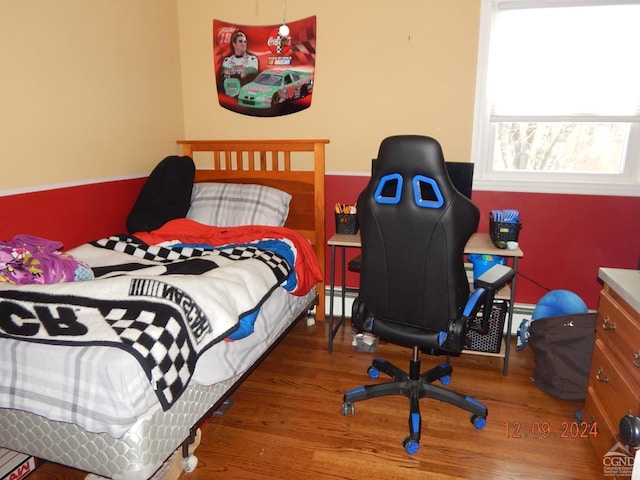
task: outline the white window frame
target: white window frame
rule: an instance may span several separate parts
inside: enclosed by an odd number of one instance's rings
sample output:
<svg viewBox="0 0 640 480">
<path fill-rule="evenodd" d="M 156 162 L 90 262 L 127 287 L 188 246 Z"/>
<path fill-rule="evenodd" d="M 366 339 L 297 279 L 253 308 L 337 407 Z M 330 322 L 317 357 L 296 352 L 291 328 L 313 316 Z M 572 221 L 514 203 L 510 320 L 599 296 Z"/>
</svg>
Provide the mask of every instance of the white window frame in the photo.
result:
<svg viewBox="0 0 640 480">
<path fill-rule="evenodd" d="M 496 126 L 489 121 L 491 105 L 487 95 L 487 86 L 489 46 L 494 7 L 498 3 L 523 0 L 481 0 L 480 34 L 479 39 L 475 110 L 473 127 L 472 160 L 476 165 L 474 179 L 474 189 L 478 190 L 599 195 L 626 196 L 640 196 L 640 124 L 636 123 L 632 125 L 627 146 L 627 153 L 624 172 L 616 175 L 594 174 L 583 174 L 551 172 L 494 171 L 492 167 L 493 161 L 493 152 L 496 134 Z M 560 2 L 570 5 L 626 3 L 624 1 L 606 0 L 535 0 L 536 4 L 556 4 Z"/>
</svg>

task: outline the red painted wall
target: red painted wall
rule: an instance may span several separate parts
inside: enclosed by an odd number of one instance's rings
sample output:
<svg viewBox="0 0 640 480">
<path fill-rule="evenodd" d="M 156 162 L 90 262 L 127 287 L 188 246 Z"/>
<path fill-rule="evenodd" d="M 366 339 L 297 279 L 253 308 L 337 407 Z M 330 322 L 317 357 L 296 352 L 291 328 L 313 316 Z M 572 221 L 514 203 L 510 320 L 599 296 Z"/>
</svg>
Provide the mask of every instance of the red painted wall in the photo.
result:
<svg viewBox="0 0 640 480">
<path fill-rule="evenodd" d="M 7 240 L 18 234 L 29 234 L 63 242 L 65 249 L 70 249 L 82 243 L 113 234 L 126 232 L 126 218 L 135 202 L 144 182 L 143 178 L 121 181 L 107 182 L 0 197 L 0 209 L 2 221 L 0 223 L 0 239 Z"/>
<path fill-rule="evenodd" d="M 640 256 L 640 197 L 626 197 L 475 191 L 472 198 L 482 212 L 478 232 L 488 232 L 488 214 L 492 209 L 514 208 L 520 210 L 523 227 L 518 240 L 525 256 L 519 261 L 519 274 L 516 293 L 516 303 L 535 304 L 548 290 L 563 289 L 571 290 L 581 296 L 590 308 L 596 308 L 601 285 L 596 278 L 599 266 L 636 269 Z M 336 231 L 333 210 L 335 203 L 354 203 L 369 177 L 361 176 L 331 175 L 326 177 L 327 229 L 328 238 Z M 346 272 L 347 287 L 357 288 L 359 280 L 357 273 Z M 357 249 L 347 249 L 347 261 L 359 253 Z M 327 276 L 329 271 L 330 252 L 327 248 Z M 340 271 L 335 275 L 340 285 Z"/>
<path fill-rule="evenodd" d="M 580 195 L 562 195 L 477 191 L 472 195 L 482 214 L 478 231 L 488 232 L 488 214 L 492 209 L 515 208 L 521 212 L 523 226 L 519 240 L 525 255 L 520 262 L 516 302 L 534 305 L 548 289 L 569 289 L 581 296 L 590 308 L 595 308 L 601 286 L 596 279 L 599 266 L 637 269 L 640 252 L 640 197 L 615 197 Z M 64 242 L 66 250 L 84 242 L 126 231 L 126 218 L 142 187 L 144 179 L 132 179 L 0 197 L 0 239 L 11 239 L 15 234 L 26 233 Z M 326 229 L 327 239 L 336 231 L 333 210 L 335 203 L 354 203 L 368 178 L 364 176 L 328 175 L 326 179 Z M 348 273 L 346 286 L 357 288 L 359 281 L 358 274 Z M 358 249 L 348 249 L 347 261 L 359 253 Z M 328 248 L 326 271 L 328 276 L 330 253 Z M 336 279 L 340 283 L 339 271 Z"/>
</svg>

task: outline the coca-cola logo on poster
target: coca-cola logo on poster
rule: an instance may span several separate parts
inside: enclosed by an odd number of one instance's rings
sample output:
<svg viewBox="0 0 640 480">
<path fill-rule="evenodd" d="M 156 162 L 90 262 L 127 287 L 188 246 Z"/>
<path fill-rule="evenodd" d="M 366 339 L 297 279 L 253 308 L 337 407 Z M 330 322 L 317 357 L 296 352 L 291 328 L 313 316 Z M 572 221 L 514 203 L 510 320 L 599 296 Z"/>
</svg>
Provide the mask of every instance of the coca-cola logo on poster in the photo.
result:
<svg viewBox="0 0 640 480">
<path fill-rule="evenodd" d="M 270 51 L 274 54 L 280 55 L 284 55 L 288 53 L 291 48 L 291 36 L 281 36 L 279 33 L 279 29 L 274 29 L 270 34 L 267 41 L 267 45 Z"/>
</svg>

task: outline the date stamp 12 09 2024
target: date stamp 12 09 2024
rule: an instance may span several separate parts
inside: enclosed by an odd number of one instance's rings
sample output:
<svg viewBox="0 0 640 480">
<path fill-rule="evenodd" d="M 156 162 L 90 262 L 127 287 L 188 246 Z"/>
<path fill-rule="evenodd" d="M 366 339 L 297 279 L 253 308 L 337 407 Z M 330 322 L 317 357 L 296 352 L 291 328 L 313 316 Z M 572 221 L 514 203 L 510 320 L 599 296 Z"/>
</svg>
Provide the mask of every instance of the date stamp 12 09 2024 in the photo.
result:
<svg viewBox="0 0 640 480">
<path fill-rule="evenodd" d="M 593 438 L 598 436 L 598 428 L 596 422 L 564 421 L 554 427 L 549 421 L 534 421 L 528 422 L 510 421 L 503 424 L 505 434 L 507 438 L 514 439 L 530 438 L 539 439 L 559 438 L 564 439 L 578 439 Z M 618 442 L 602 457 L 603 476 L 619 478 L 632 476 L 635 462 L 635 453 L 628 447 Z"/>
<path fill-rule="evenodd" d="M 543 421 L 533 421 L 528 423 L 517 421 L 511 421 L 503 424 L 506 437 L 515 439 L 524 438 L 533 438 L 540 439 L 557 438 L 570 439 L 594 437 L 598 435 L 598 430 L 596 422 L 592 422 L 563 421 L 559 426 L 553 426 L 551 422 Z"/>
</svg>

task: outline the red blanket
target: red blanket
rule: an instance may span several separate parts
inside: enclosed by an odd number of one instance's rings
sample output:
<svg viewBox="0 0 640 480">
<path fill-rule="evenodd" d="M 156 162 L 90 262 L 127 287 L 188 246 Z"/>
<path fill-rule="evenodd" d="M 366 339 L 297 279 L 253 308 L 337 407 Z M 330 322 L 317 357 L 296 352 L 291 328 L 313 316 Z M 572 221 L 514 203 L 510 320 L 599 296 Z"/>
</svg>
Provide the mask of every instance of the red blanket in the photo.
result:
<svg viewBox="0 0 640 480">
<path fill-rule="evenodd" d="M 197 244 L 206 244 L 217 247 L 232 244 L 242 244 L 264 239 L 287 239 L 292 243 L 296 251 L 295 269 L 298 282 L 293 294 L 303 295 L 312 288 L 314 284 L 323 279 L 314 250 L 309 241 L 304 236 L 293 230 L 287 228 L 257 225 L 233 227 L 218 227 L 205 225 L 189 219 L 183 218 L 181 219 L 171 220 L 158 229 L 150 232 L 138 232 L 133 235 L 148 244 L 153 245 L 168 241 L 177 240 L 184 243 Z"/>
</svg>

